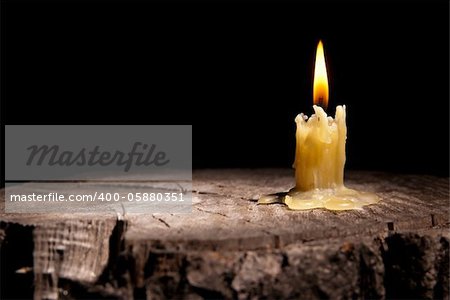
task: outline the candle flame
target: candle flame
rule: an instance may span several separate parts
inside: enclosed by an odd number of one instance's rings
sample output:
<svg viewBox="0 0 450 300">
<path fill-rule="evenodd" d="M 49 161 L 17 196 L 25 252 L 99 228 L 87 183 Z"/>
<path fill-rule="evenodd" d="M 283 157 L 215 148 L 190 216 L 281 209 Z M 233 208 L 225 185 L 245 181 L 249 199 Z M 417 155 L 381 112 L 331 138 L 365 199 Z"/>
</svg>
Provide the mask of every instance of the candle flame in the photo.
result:
<svg viewBox="0 0 450 300">
<path fill-rule="evenodd" d="M 322 106 L 325 110 L 328 105 L 329 92 L 327 72 L 326 67 L 323 45 L 322 41 L 320 39 L 317 48 L 314 73 L 313 90 L 313 103 Z"/>
</svg>

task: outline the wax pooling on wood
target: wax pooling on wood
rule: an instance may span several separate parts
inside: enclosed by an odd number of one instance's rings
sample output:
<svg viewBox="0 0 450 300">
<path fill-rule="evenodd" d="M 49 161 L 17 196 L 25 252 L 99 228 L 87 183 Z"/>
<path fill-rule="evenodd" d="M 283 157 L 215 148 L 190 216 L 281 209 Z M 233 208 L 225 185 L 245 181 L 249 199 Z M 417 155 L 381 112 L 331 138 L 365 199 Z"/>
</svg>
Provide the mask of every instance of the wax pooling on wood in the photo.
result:
<svg viewBox="0 0 450 300">
<path fill-rule="evenodd" d="M 296 186 L 287 193 L 262 196 L 259 200 L 259 204 L 284 203 L 291 209 L 298 210 L 320 208 L 325 208 L 331 210 L 340 210 L 359 209 L 366 205 L 377 203 L 380 199 L 376 194 L 350 189 L 344 186 L 345 146 L 347 133 L 346 122 L 346 106 L 337 106 L 335 119 L 326 115 L 325 111 L 320 106 L 313 106 L 315 114 L 308 118 L 301 114 L 295 119 L 297 124 L 296 141 L 296 154 L 294 163 Z"/>
</svg>

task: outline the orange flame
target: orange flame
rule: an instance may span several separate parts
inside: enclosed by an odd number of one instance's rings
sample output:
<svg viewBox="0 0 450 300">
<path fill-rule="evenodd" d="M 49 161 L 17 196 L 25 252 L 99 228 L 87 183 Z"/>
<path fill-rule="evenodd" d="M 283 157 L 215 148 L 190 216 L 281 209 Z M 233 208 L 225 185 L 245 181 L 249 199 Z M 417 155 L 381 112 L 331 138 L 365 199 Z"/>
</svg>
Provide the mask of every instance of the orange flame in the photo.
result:
<svg viewBox="0 0 450 300">
<path fill-rule="evenodd" d="M 328 81 L 323 44 L 320 39 L 317 48 L 314 73 L 313 90 L 313 102 L 315 105 L 319 105 L 326 109 L 328 105 L 329 92 Z"/>
</svg>

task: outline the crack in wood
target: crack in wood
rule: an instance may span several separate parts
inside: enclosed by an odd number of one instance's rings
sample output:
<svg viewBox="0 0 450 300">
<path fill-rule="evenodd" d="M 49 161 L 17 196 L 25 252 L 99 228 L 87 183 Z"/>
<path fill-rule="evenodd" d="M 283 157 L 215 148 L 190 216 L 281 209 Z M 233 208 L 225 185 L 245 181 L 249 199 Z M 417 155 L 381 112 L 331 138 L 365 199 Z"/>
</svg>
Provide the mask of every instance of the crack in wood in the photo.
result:
<svg viewBox="0 0 450 300">
<path fill-rule="evenodd" d="M 395 230 L 394 223 L 395 222 L 387 222 L 387 226 L 389 231 L 394 231 Z"/>
<path fill-rule="evenodd" d="M 196 190 L 192 190 L 193 193 L 195 193 L 203 195 L 211 195 L 222 196 L 226 196 L 218 193 L 212 192 L 208 192 Z"/>
<path fill-rule="evenodd" d="M 196 207 L 197 210 L 203 212 L 211 214 L 214 214 L 219 215 L 224 217 L 229 218 L 227 215 L 219 212 L 210 211 L 208 210 L 202 209 L 198 207 Z"/>
<path fill-rule="evenodd" d="M 152 215 L 153 218 L 164 224 L 167 228 L 171 228 L 171 227 L 164 219 L 156 217 L 155 215 Z"/>
<path fill-rule="evenodd" d="M 235 195 L 218 193 L 214 192 L 209 192 L 197 190 L 192 190 L 192 192 L 201 195 L 212 195 L 222 197 L 226 197 L 231 198 L 236 197 Z M 258 201 L 258 199 L 242 197 L 240 197 L 238 198 L 247 201 L 254 202 Z"/>
</svg>

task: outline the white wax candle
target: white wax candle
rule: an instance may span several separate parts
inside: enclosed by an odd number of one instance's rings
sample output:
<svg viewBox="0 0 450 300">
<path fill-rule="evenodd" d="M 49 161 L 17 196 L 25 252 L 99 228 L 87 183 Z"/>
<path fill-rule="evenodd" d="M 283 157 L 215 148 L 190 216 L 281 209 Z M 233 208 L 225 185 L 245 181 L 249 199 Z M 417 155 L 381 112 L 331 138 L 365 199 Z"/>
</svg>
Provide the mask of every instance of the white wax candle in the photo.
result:
<svg viewBox="0 0 450 300">
<path fill-rule="evenodd" d="M 294 163 L 296 182 L 296 189 L 300 191 L 305 191 L 317 188 L 335 188 L 339 186 L 343 186 L 343 182 L 345 159 L 345 146 L 347 133 L 346 122 L 345 120 L 346 116 L 345 106 L 337 106 L 335 119 L 328 117 L 324 110 L 319 106 L 313 105 L 315 113 L 308 119 L 302 114 L 298 115 L 295 120 L 297 124 L 296 141 L 296 154 Z"/>
<path fill-rule="evenodd" d="M 332 210 L 343 210 L 359 208 L 366 205 L 378 202 L 379 198 L 375 194 L 348 189 L 344 185 L 344 169 L 346 157 L 345 148 L 347 135 L 346 118 L 346 106 L 337 106 L 335 118 L 330 118 L 320 106 L 313 105 L 315 113 L 309 118 L 300 113 L 295 120 L 297 125 L 296 138 L 296 153 L 294 162 L 296 185 L 285 197 L 284 202 L 292 209 L 326 208 Z"/>
<path fill-rule="evenodd" d="M 346 157 L 345 148 L 347 135 L 346 118 L 346 106 L 337 106 L 334 119 L 328 116 L 321 106 L 313 105 L 315 113 L 309 118 L 302 114 L 298 115 L 295 120 L 297 125 L 296 138 L 296 153 L 294 162 L 296 185 L 291 191 L 282 197 L 278 194 L 266 195 L 261 197 L 257 203 L 266 204 L 283 202 L 293 209 L 327 208 L 333 210 L 340 210 L 360 208 L 365 205 L 378 202 L 379 198 L 374 194 L 349 189 L 344 186 L 344 169 Z M 314 102 L 326 107 L 328 103 L 329 91 L 323 43 L 319 41 L 317 48 L 314 74 L 313 93 Z"/>
</svg>

